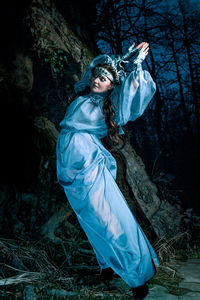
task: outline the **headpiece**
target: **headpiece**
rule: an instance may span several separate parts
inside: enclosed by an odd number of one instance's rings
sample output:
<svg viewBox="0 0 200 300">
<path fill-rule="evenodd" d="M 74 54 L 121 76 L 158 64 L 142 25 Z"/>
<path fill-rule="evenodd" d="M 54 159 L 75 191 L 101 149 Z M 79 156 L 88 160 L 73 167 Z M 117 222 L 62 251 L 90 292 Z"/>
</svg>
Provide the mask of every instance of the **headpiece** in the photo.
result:
<svg viewBox="0 0 200 300">
<path fill-rule="evenodd" d="M 80 81 L 75 84 L 74 87 L 76 93 L 83 91 L 87 86 L 90 86 L 91 80 L 91 71 L 96 65 L 101 64 L 107 64 L 111 66 L 114 70 L 116 74 L 115 84 L 116 83 L 120 84 L 120 83 L 126 76 L 126 74 L 124 68 L 125 64 L 129 63 L 129 59 L 133 57 L 134 57 L 134 61 L 137 61 L 140 56 L 142 56 L 143 52 L 136 47 L 132 45 L 128 50 L 128 52 L 122 56 L 116 55 L 109 55 L 111 56 L 104 54 L 105 55 L 100 55 L 93 59 L 90 64 L 86 68 Z M 146 57 L 144 56 L 143 60 Z M 110 73 L 109 74 L 112 76 Z"/>
<path fill-rule="evenodd" d="M 111 82 L 114 82 L 114 78 L 111 73 L 104 68 L 102 67 L 97 66 L 97 68 L 96 66 L 93 72 L 93 76 L 94 78 L 101 77 L 103 76 L 101 75 L 105 75 L 108 79 L 110 79 Z"/>
</svg>

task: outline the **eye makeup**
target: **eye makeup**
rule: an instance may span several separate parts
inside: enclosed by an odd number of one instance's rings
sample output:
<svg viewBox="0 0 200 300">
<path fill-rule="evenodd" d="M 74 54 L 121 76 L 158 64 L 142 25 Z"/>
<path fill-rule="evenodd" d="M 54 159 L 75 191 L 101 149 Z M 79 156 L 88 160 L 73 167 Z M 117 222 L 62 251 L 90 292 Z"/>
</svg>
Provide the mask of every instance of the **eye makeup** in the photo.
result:
<svg viewBox="0 0 200 300">
<path fill-rule="evenodd" d="M 93 72 L 93 77 L 95 78 L 99 77 L 102 82 L 106 80 L 105 79 L 102 75 L 106 76 L 107 78 L 111 80 L 112 83 L 114 80 L 114 79 L 111 73 L 109 72 L 104 68 L 100 67 L 96 67 Z"/>
</svg>

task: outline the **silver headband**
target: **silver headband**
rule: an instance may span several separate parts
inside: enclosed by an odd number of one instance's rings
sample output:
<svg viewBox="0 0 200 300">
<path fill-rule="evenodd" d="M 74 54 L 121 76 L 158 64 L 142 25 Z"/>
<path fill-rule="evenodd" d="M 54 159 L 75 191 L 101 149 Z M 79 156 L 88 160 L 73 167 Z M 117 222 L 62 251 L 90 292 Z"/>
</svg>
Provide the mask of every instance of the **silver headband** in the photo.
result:
<svg viewBox="0 0 200 300">
<path fill-rule="evenodd" d="M 105 75 L 112 83 L 114 80 L 114 79 L 111 73 L 104 68 L 102 67 L 95 67 L 93 74 L 95 78 L 100 77 L 103 75 Z"/>
<path fill-rule="evenodd" d="M 129 61 L 132 57 L 133 58 L 133 62 L 137 61 L 137 59 L 140 53 L 139 49 L 133 45 L 129 48 L 127 53 L 121 56 L 122 55 L 105 55 L 107 54 L 100 55 L 94 58 L 86 68 L 82 76 L 81 80 L 74 85 L 75 92 L 78 93 L 84 90 L 85 88 L 90 86 L 91 80 L 91 73 L 98 64 L 107 64 L 113 68 L 115 72 L 116 77 L 113 79 L 112 75 L 109 72 L 105 74 L 105 69 L 103 69 L 105 76 L 107 76 L 111 81 L 119 84 L 122 83 L 127 74 L 126 74 L 125 70 L 125 66 Z"/>
</svg>

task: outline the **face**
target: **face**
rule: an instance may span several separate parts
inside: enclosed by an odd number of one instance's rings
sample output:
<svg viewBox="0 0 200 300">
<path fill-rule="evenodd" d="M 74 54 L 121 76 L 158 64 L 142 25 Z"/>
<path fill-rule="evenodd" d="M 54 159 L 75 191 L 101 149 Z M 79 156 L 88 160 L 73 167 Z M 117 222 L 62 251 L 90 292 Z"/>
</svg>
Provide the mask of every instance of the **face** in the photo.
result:
<svg viewBox="0 0 200 300">
<path fill-rule="evenodd" d="M 111 80 L 107 78 L 104 74 L 100 75 L 98 77 L 94 75 L 92 77 L 91 87 L 91 91 L 95 92 L 96 93 L 102 93 L 107 91 L 113 88 L 113 86 Z"/>
</svg>

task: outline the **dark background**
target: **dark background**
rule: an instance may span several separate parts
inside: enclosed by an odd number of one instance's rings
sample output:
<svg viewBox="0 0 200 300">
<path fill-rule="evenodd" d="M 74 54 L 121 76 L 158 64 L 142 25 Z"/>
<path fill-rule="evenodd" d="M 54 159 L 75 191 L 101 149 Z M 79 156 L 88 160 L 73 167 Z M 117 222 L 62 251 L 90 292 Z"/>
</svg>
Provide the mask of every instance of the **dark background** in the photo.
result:
<svg viewBox="0 0 200 300">
<path fill-rule="evenodd" d="M 47 287 L 55 286 L 65 290 L 82 289 L 84 280 L 90 280 L 92 286 L 99 282 L 99 270 L 94 253 L 70 206 L 62 189 L 59 185 L 56 176 L 56 142 L 60 128 L 59 123 L 63 118 L 69 102 L 68 96 L 73 95 L 73 84 L 78 81 L 91 59 L 100 53 L 119 54 L 125 53 L 133 42 L 138 44 L 146 40 L 150 45 L 149 54 L 142 67 L 150 72 L 157 85 L 157 92 L 143 115 L 134 122 L 129 122 L 124 128 L 131 155 L 124 157 L 119 149 L 113 151 L 119 164 L 118 173 L 118 184 L 133 212 L 158 254 L 163 269 L 166 261 L 174 258 L 176 249 L 176 258 L 199 258 L 199 248 L 200 204 L 199 200 L 200 138 L 199 108 L 200 100 L 199 86 L 200 74 L 200 47 L 199 0 L 160 1 L 156 0 L 98 0 L 73 1 L 61 0 L 34 0 L 20 1 L 8 0 L 1 3 L 0 16 L 0 102 L 1 149 L 0 214 L 0 279 L 19 275 L 17 270 L 30 271 L 27 276 L 42 276 L 37 279 L 43 286 L 42 290 L 46 296 Z M 135 183 L 138 179 L 138 185 L 131 185 L 127 180 L 127 161 L 136 163 L 131 179 Z M 5 285 L 3 292 L 10 299 L 10 291 L 22 298 L 25 285 L 21 287 L 21 292 L 11 285 L 9 292 Z M 165 275 L 162 279 L 166 283 L 169 278 L 169 268 Z M 155 210 L 153 216 L 147 215 L 150 209 Z M 132 71 L 132 62 L 127 67 L 127 72 Z M 69 285 L 71 273 L 73 277 L 73 284 Z M 87 279 L 89 271 L 92 278 Z M 144 204 L 144 211 L 139 207 Z M 89 286 L 87 281 L 86 292 Z"/>
</svg>

